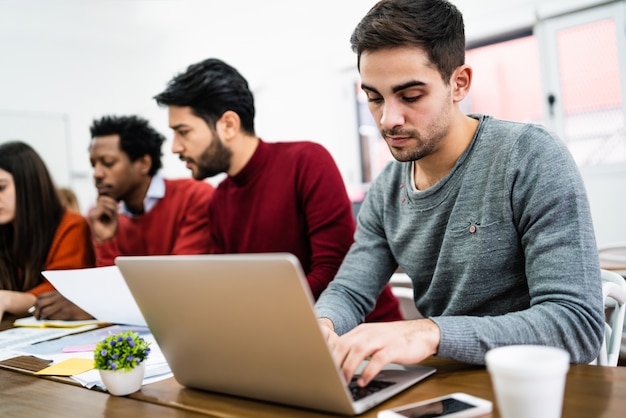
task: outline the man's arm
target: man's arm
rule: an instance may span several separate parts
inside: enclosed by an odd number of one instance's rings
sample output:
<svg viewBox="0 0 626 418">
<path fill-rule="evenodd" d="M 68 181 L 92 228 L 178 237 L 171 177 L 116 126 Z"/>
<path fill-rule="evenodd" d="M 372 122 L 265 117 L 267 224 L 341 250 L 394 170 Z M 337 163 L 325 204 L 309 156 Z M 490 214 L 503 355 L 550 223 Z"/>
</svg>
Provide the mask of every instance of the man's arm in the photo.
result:
<svg viewBox="0 0 626 418">
<path fill-rule="evenodd" d="M 118 226 L 118 202 L 112 197 L 104 195 L 100 195 L 97 200 L 95 206 L 89 211 L 88 218 L 91 230 L 95 240 L 98 244 L 106 242 L 115 237 Z"/>
<path fill-rule="evenodd" d="M 314 297 L 317 298 L 334 277 L 345 255 L 353 241 L 353 236 L 355 227 L 351 204 L 341 175 L 331 155 L 322 146 L 315 144 L 308 149 L 299 162 L 298 191 L 306 217 L 309 241 L 311 248 L 311 268 L 307 278 Z"/>
<path fill-rule="evenodd" d="M 412 257 L 427 255 L 407 270 L 417 278 L 432 259 L 437 261 L 436 269 L 420 278 L 420 310 L 439 327 L 440 338 L 436 355 L 471 363 L 483 363 L 486 350 L 508 344 L 541 344 L 567 348 L 574 362 L 587 363 L 597 356 L 602 337 L 603 319 L 599 265 L 592 224 L 583 184 L 574 162 L 565 147 L 543 131 L 510 143 L 516 145 L 499 153 L 499 161 L 489 147 L 485 147 L 484 165 L 479 159 L 477 166 L 494 168 L 488 173 L 478 170 L 469 174 L 468 188 L 476 195 L 477 179 L 498 183 L 487 197 L 481 192 L 475 201 L 465 195 L 456 201 L 455 209 L 463 205 L 462 216 L 451 220 L 454 231 L 446 230 L 446 238 L 432 250 L 427 248 L 428 242 L 412 240 L 413 232 L 394 236 L 395 253 L 391 253 L 382 226 L 382 209 L 394 203 L 384 201 L 384 193 L 372 199 L 372 192 L 376 193 L 376 181 L 361 209 L 355 242 L 337 275 L 316 304 L 318 316 L 331 318 L 335 331 L 341 335 L 353 329 L 361 320 L 361 314 L 393 266 L 389 261 L 406 249 Z M 471 219 L 478 221 L 477 235 L 467 228 Z M 493 140 L 502 141 L 501 134 L 495 131 Z"/>
<path fill-rule="evenodd" d="M 67 299 L 57 291 L 55 289 L 54 291 L 46 292 L 39 295 L 35 304 L 35 311 L 33 312 L 33 316 L 38 319 L 65 320 L 84 320 L 93 318 L 91 315 Z"/>
<path fill-rule="evenodd" d="M 373 308 L 380 293 L 397 267 L 397 263 L 390 249 L 382 223 L 383 210 L 386 204 L 384 194 L 379 192 L 386 189 L 388 169 L 385 169 L 372 184 L 361 206 L 358 217 L 354 243 L 350 248 L 343 261 L 335 277 L 330 283 L 315 305 L 318 316 L 328 318 L 333 322 L 335 332 L 341 335 L 362 323 L 365 317 Z"/>
<path fill-rule="evenodd" d="M 198 254 L 205 254 L 210 252 L 212 242 L 209 221 L 209 205 L 214 192 L 214 187 L 203 181 L 195 181 L 195 183 L 190 183 L 191 187 L 186 192 L 186 205 L 172 249 L 171 255 Z"/>
<path fill-rule="evenodd" d="M 97 266 L 110 266 L 114 264 L 114 260 L 120 253 L 115 237 L 119 226 L 118 202 L 114 198 L 104 195 L 102 195 L 97 198 L 96 204 L 89 212 L 87 217 L 93 237 L 94 244 L 97 256 L 96 261 Z"/>
<path fill-rule="evenodd" d="M 485 352 L 498 346 L 512 344 L 538 344 L 560 347 L 568 350 L 573 363 L 587 363 L 598 355 L 604 327 L 599 263 L 591 216 L 583 182 L 574 161 L 563 143 L 539 127 L 527 127 L 516 135 L 517 139 L 499 164 L 493 161 L 495 155 L 487 156 L 503 173 L 506 194 L 498 210 L 493 204 L 493 214 L 506 209 L 514 228 L 510 233 L 504 233 L 505 224 L 497 225 L 497 240 L 488 241 L 484 248 L 491 248 L 491 257 L 498 257 L 505 268 L 500 273 L 492 272 L 474 287 L 482 292 L 466 292 L 463 296 L 467 305 L 474 303 L 484 294 L 497 294 L 513 306 L 526 297 L 529 301 L 527 307 L 517 307 L 496 315 L 485 314 L 480 316 L 440 315 L 431 317 L 441 328 L 441 342 L 438 355 L 474 363 L 483 363 Z M 523 294 L 517 290 L 507 297 L 502 289 L 520 282 L 529 289 Z M 519 270 L 506 272 L 506 265 L 520 265 Z M 508 249 L 516 243 L 519 249 L 516 253 Z M 493 303 L 493 298 L 484 299 L 485 303 Z M 489 225 L 480 225 L 484 230 Z"/>
</svg>

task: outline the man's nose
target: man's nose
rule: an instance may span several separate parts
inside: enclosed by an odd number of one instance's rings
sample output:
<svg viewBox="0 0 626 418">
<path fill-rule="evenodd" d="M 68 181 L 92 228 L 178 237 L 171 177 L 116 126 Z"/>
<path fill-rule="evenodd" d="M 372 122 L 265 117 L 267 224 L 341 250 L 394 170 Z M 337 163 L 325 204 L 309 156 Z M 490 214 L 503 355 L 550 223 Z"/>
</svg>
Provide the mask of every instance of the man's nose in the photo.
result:
<svg viewBox="0 0 626 418">
<path fill-rule="evenodd" d="M 180 154 L 184 151 L 184 147 L 182 145 L 181 141 L 176 138 L 176 136 L 175 136 L 172 143 L 172 153 L 179 154 Z"/>
<path fill-rule="evenodd" d="M 93 178 L 96 179 L 100 179 L 104 177 L 104 172 L 100 164 L 95 164 L 94 167 L 93 174 Z"/>
<path fill-rule="evenodd" d="M 389 130 L 393 129 L 395 127 L 404 125 L 404 119 L 403 114 L 399 106 L 396 105 L 392 102 L 387 101 L 384 105 L 380 120 L 380 124 L 382 128 Z"/>
</svg>

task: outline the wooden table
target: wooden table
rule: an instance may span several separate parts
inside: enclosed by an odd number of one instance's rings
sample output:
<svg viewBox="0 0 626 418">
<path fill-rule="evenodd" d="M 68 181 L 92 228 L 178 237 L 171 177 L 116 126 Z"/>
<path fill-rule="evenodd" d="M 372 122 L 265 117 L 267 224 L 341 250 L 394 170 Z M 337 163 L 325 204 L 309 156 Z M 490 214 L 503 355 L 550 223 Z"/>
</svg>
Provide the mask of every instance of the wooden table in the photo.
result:
<svg viewBox="0 0 626 418">
<path fill-rule="evenodd" d="M 33 376 L 21 373 L 4 370 L 0 370 L 0 415 L 4 418 L 45 417 L 49 418 L 86 417 L 166 417 L 177 418 L 206 417 L 206 415 L 168 407 L 123 397 L 108 396 L 108 394 Z"/>
<path fill-rule="evenodd" d="M 115 397 L 99 391 L 82 388 L 68 378 L 40 377 L 32 375 L 32 371 L 42 368 L 46 364 L 43 360 L 24 357 L 6 361 L 0 367 L 0 417 L 22 417 L 27 416 L 50 417 L 62 416 L 137 417 L 145 416 L 186 417 L 210 416 L 217 417 L 293 417 L 314 418 L 336 416 L 322 413 L 184 388 L 173 379 L 169 379 L 141 387 L 140 391 L 126 397 Z M 563 417 L 626 417 L 626 368 L 582 365 L 572 365 L 568 374 L 564 400 Z M 433 375 L 378 407 L 360 416 L 370 418 L 376 417 L 377 411 L 457 391 L 464 392 L 495 401 L 490 379 L 484 367 L 433 358 L 424 362 L 437 368 L 437 372 Z M 489 417 L 499 417 L 497 409 Z"/>
</svg>

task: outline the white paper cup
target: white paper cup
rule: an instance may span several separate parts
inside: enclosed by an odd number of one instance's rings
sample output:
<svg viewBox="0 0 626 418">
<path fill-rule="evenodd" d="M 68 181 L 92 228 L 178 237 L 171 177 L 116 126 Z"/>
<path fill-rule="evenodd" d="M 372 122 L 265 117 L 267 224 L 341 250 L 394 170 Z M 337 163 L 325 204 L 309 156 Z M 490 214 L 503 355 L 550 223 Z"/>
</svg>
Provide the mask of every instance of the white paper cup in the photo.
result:
<svg viewBox="0 0 626 418">
<path fill-rule="evenodd" d="M 557 418 L 561 416 L 566 376 L 569 369 L 569 353 L 559 348 L 535 345 L 511 345 L 493 349 L 487 352 L 485 358 L 487 369 L 490 374 L 501 418 Z"/>
</svg>

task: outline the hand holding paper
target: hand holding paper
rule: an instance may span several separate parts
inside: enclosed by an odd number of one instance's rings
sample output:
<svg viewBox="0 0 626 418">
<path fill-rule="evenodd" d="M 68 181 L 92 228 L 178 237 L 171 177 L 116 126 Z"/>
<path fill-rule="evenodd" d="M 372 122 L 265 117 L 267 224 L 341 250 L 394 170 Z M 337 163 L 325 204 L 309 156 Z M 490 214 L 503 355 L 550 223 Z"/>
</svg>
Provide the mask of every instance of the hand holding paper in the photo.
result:
<svg viewBox="0 0 626 418">
<path fill-rule="evenodd" d="M 116 266 L 94 268 L 66 270 L 52 270 L 44 271 L 43 274 L 62 295 L 101 322 L 136 325 L 147 325 L 136 303 L 121 274 Z"/>
</svg>

